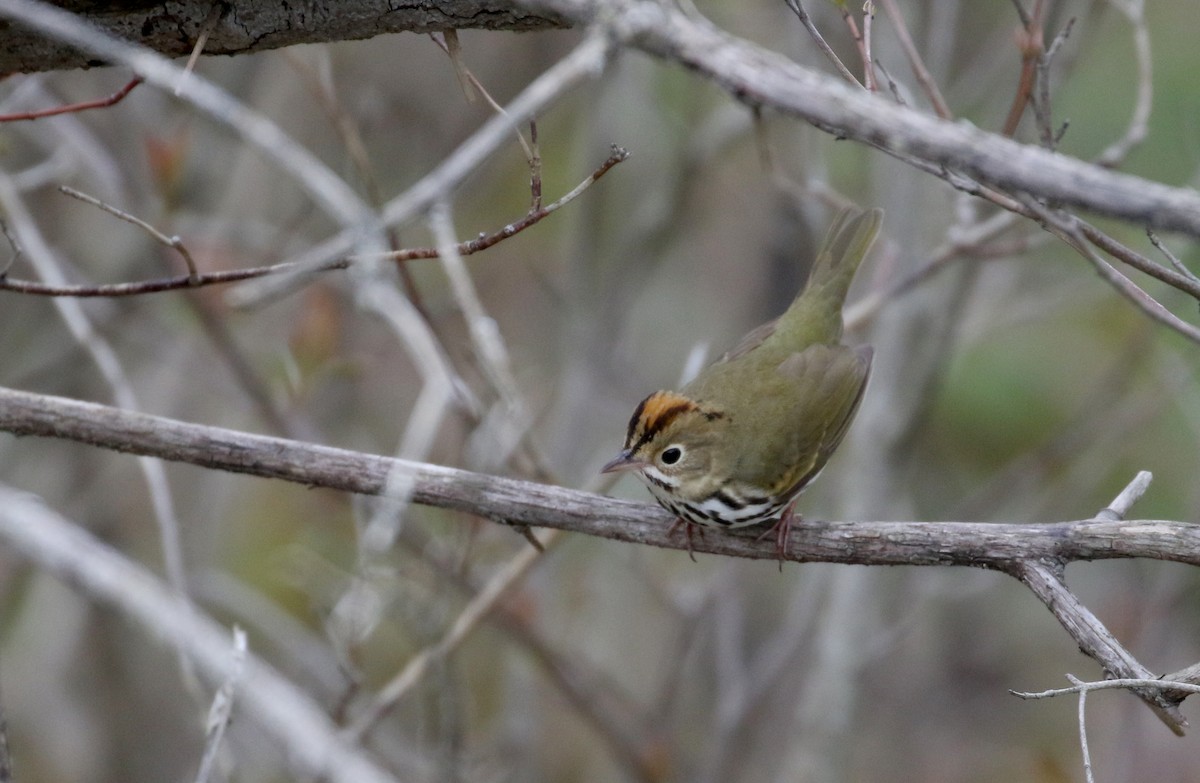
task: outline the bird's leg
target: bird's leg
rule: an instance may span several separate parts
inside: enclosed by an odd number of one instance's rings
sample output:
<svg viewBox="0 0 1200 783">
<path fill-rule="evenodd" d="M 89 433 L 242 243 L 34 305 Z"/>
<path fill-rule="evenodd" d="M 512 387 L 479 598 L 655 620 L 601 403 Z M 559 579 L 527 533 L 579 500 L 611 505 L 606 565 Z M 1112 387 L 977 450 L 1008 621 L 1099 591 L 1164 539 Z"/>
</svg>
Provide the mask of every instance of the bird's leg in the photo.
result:
<svg viewBox="0 0 1200 783">
<path fill-rule="evenodd" d="M 701 540 L 705 539 L 703 528 L 690 520 L 686 520 L 682 517 L 677 517 L 674 522 L 668 530 L 667 534 L 668 538 L 672 537 L 677 529 L 683 524 L 685 531 L 688 555 L 693 562 L 697 562 L 693 552 L 692 543 L 693 531 L 698 530 Z"/>
<path fill-rule="evenodd" d="M 785 509 L 778 520 L 756 540 L 761 541 L 769 536 L 774 535 L 779 568 L 781 571 L 785 556 L 790 544 L 790 536 L 793 522 L 803 522 L 802 516 L 794 514 L 794 508 L 797 501 L 793 500 Z"/>
</svg>

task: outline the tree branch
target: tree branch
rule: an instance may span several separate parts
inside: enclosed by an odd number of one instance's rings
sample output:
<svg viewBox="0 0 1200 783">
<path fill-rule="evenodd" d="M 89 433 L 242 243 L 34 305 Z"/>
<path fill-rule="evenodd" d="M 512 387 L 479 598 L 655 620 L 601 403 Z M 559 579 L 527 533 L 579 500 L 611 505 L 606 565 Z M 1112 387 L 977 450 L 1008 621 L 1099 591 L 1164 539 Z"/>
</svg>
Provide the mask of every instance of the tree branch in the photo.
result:
<svg viewBox="0 0 1200 783">
<path fill-rule="evenodd" d="M 685 550 L 684 538 L 666 535 L 673 518 L 655 505 L 601 496 L 577 490 L 190 423 L 64 398 L 0 388 L 0 429 L 14 434 L 62 438 L 133 454 L 148 455 L 194 465 L 368 495 L 380 494 L 390 469 L 406 470 L 412 480 L 412 502 L 461 511 L 505 523 L 562 529 L 615 540 Z M 875 565 L 971 566 L 1011 571 L 1014 564 L 1035 559 L 1066 561 L 1142 557 L 1200 565 L 1200 526 L 1161 520 L 1088 520 L 1031 524 L 952 522 L 809 522 L 794 531 L 786 560 Z M 745 558 L 775 560 L 774 542 L 757 541 L 758 531 L 734 531 L 693 541 L 694 551 Z"/>
<path fill-rule="evenodd" d="M 171 57 L 188 56 L 209 21 L 211 27 L 202 53 L 232 55 L 253 53 L 297 44 L 367 39 L 384 33 L 409 32 L 429 33 L 449 29 L 532 30 L 566 26 L 563 20 L 553 13 L 531 13 L 503 0 L 440 0 L 435 3 L 392 3 L 381 0 L 341 0 L 332 4 L 312 2 L 267 3 L 236 3 L 195 0 L 167 3 L 148 3 L 137 0 L 97 3 L 88 0 L 65 0 L 54 4 L 75 12 L 103 30 Z M 0 73 L 28 72 L 107 65 L 104 60 L 22 27 L 3 26 L 4 46 L 0 51 Z M 215 5 L 221 6 L 214 25 L 210 16 Z"/>
<path fill-rule="evenodd" d="M 829 133 L 875 146 L 893 154 L 964 174 L 993 187 L 1030 194 L 1064 206 L 1076 207 L 1149 226 L 1158 226 L 1200 237 L 1200 193 L 1108 170 L 1103 167 L 986 132 L 965 121 L 948 122 L 853 87 L 836 78 L 803 67 L 782 55 L 731 35 L 673 5 L 649 0 L 631 0 L 622 4 L 618 13 L 612 0 L 520 0 L 525 7 L 557 13 L 577 24 L 602 19 L 617 39 L 633 47 L 702 74 L 750 107 L 772 109 L 807 121 Z"/>
</svg>

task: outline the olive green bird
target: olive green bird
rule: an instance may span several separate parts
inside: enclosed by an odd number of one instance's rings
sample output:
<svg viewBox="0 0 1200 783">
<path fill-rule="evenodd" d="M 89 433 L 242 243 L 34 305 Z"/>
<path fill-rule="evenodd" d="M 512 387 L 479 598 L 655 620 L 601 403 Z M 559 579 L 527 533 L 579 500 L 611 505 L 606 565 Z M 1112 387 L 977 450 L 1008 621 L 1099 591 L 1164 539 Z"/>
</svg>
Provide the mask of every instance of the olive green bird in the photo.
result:
<svg viewBox="0 0 1200 783">
<path fill-rule="evenodd" d="M 670 532 L 685 524 L 690 553 L 693 526 L 737 528 L 778 520 L 762 537 L 774 534 L 781 561 L 788 546 L 795 502 L 805 487 L 818 475 L 842 439 L 864 395 L 873 355 L 870 346 L 851 348 L 840 344 L 843 331 L 842 309 L 852 278 L 877 236 L 883 211 L 848 209 L 840 213 L 826 235 L 805 288 L 780 317 L 750 332 L 739 344 L 678 391 L 655 391 L 638 404 L 629 422 L 623 449 L 601 472 L 631 471 L 644 481 L 660 505 L 678 517 Z"/>
</svg>

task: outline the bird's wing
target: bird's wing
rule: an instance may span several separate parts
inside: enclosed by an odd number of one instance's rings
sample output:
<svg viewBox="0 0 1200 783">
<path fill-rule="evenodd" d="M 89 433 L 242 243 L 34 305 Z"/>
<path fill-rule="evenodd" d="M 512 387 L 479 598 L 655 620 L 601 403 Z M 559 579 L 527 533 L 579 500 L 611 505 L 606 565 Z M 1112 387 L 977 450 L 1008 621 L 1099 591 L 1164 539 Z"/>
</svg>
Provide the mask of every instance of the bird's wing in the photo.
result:
<svg viewBox="0 0 1200 783">
<path fill-rule="evenodd" d="M 792 354 L 778 365 L 776 372 L 793 381 L 801 387 L 796 399 L 803 400 L 789 410 L 791 421 L 781 422 L 795 431 L 794 450 L 789 461 L 794 467 L 785 484 L 788 494 L 797 492 L 817 475 L 840 443 L 862 399 L 867 383 L 873 352 L 869 346 L 854 348 L 838 345 L 824 345 L 818 344 Z"/>
</svg>

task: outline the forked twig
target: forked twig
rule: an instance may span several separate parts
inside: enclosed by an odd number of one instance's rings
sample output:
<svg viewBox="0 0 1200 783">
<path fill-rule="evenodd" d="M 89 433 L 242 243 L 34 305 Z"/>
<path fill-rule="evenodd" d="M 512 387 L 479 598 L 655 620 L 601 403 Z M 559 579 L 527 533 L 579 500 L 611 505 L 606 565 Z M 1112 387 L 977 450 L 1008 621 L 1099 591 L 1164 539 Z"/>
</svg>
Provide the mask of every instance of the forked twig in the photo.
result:
<svg viewBox="0 0 1200 783">
<path fill-rule="evenodd" d="M 141 229 L 157 241 L 177 252 L 182 258 L 188 270 L 188 284 L 192 286 L 197 285 L 199 274 L 193 258 L 179 236 L 167 236 L 147 222 L 129 213 L 108 204 L 93 196 L 84 193 L 65 185 L 59 185 L 58 190 L 64 194 L 96 207 L 112 215 Z"/>
</svg>

